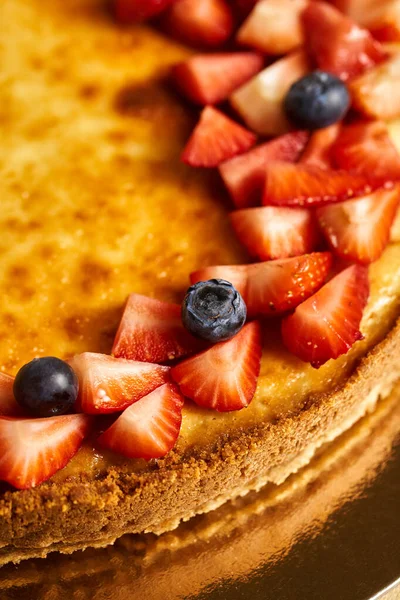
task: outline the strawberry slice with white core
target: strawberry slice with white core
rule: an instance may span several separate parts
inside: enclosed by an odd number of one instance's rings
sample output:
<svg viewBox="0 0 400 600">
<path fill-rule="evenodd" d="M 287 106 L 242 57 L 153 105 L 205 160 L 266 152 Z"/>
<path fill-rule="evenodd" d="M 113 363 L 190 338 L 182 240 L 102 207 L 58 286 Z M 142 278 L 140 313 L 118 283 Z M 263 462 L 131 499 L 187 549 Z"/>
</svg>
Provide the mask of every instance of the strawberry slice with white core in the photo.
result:
<svg viewBox="0 0 400 600">
<path fill-rule="evenodd" d="M 389 0 L 383 1 L 381 0 L 376 2 L 377 6 L 369 10 L 364 24 L 371 32 L 375 38 L 382 42 L 400 42 L 400 0 Z"/>
<path fill-rule="evenodd" d="M 191 274 L 191 283 L 202 281 L 213 278 L 220 278 L 231 282 L 241 294 L 246 303 L 249 316 L 276 316 L 291 310 L 319 289 L 326 279 L 332 264 L 332 256 L 330 252 L 314 253 L 297 257 L 247 265 L 207 267 Z"/>
<path fill-rule="evenodd" d="M 22 408 L 19 405 L 15 400 L 13 391 L 14 377 L 0 372 L 0 416 L 19 416 L 23 414 Z"/>
<path fill-rule="evenodd" d="M 187 60 L 176 65 L 172 69 L 171 74 L 176 85 L 186 98 L 198 105 L 215 104 L 224 100 L 237 88 L 242 85 L 261 70 L 264 63 L 263 56 L 253 52 L 238 52 L 234 53 L 201 54 L 192 57 Z"/>
<path fill-rule="evenodd" d="M 343 127 L 333 148 L 332 153 L 335 164 L 340 168 L 368 177 L 370 181 L 375 181 L 383 185 L 387 185 L 400 179 L 400 156 L 390 137 L 386 125 L 380 121 L 357 123 Z"/>
<path fill-rule="evenodd" d="M 79 378 L 79 393 L 76 405 L 77 410 L 89 414 L 103 414 L 122 411 L 126 408 L 168 381 L 169 367 L 143 362 L 131 361 L 124 359 L 119 359 L 106 355 L 94 353 L 83 353 L 74 357 L 69 363 Z"/>
<path fill-rule="evenodd" d="M 165 302 L 137 294 L 131 294 L 128 298 L 122 318 L 113 344 L 112 353 L 115 357 L 139 361 L 155 363 L 162 363 L 176 359 L 201 349 L 200 342 L 193 337 L 182 325 L 180 305 Z"/>
<path fill-rule="evenodd" d="M 125 410 L 110 428 L 105 431 L 98 439 L 100 445 L 129 458 L 141 458 L 147 460 L 164 457 L 175 445 L 178 438 L 182 419 L 182 408 L 184 404 L 184 399 L 175 385 L 167 383 L 152 392 Z"/>
<path fill-rule="evenodd" d="M 317 214 L 321 229 L 335 253 L 344 258 L 361 263 L 368 264 L 378 259 L 389 242 L 391 229 L 399 206 L 400 198 L 400 189 L 387 190 L 383 189 L 365 197 L 334 205 L 318 208 Z"/>
<path fill-rule="evenodd" d="M 231 283 L 244 299 L 246 302 L 247 283 L 248 269 L 249 265 L 220 265 L 216 266 L 208 266 L 191 273 L 190 278 L 191 284 L 197 283 L 199 281 L 207 281 L 211 279 L 222 279 Z"/>
<path fill-rule="evenodd" d="M 218 47 L 228 40 L 233 31 L 233 17 L 231 9 L 228 3 L 224 0 L 175 0 L 166 12 L 162 15 L 162 24 L 165 30 L 172 36 L 192 46 L 197 47 L 213 48 Z"/>
<path fill-rule="evenodd" d="M 396 243 L 400 242 L 400 211 L 397 211 L 397 213 L 392 226 L 391 228 L 390 237 L 390 242 L 392 242 Z"/>
<path fill-rule="evenodd" d="M 199 167 L 215 167 L 224 161 L 236 155 L 244 152 L 254 145 L 256 141 L 256 136 L 251 132 L 229 118 L 215 108 L 209 106 L 204 108 L 201 114 L 200 119 L 193 132 L 181 156 L 182 161 L 192 166 Z"/>
<path fill-rule="evenodd" d="M 262 349 L 260 327 L 256 321 L 244 326 L 238 334 L 228 341 L 215 344 L 209 349 L 184 361 L 172 369 L 172 377 L 178 384 L 183 394 L 202 407 L 216 410 L 221 412 L 239 410 L 248 406 L 253 398 L 256 390 L 257 380 L 259 375 Z"/>
<path fill-rule="evenodd" d="M 331 155 L 332 151 L 332 147 L 339 134 L 340 128 L 340 124 L 335 124 L 326 128 L 320 129 L 313 132 L 305 149 L 300 160 L 301 163 L 325 169 L 332 169 L 332 159 Z"/>
<path fill-rule="evenodd" d="M 301 154 L 309 137 L 308 133 L 304 131 L 297 131 L 288 133 L 254 148 L 247 152 L 222 163 L 219 167 L 220 174 L 227 188 L 236 207 L 243 208 L 260 204 L 265 181 L 265 167 L 268 162 L 274 160 L 296 162 Z"/>
<path fill-rule="evenodd" d="M 375 119 L 390 120 L 397 119 L 400 115 L 400 52 L 392 55 L 389 59 L 373 68 L 351 82 L 349 88 L 352 96 L 353 106 L 357 110 L 366 115 Z"/>
<path fill-rule="evenodd" d="M 113 5 L 114 13 L 118 21 L 122 23 L 131 23 L 151 18 L 157 16 L 169 6 L 175 0 L 114 0 Z"/>
<path fill-rule="evenodd" d="M 290 352 L 305 362 L 310 362 L 314 368 L 318 368 L 330 359 L 335 359 L 348 352 L 355 342 L 363 338 L 360 329 L 360 324 L 369 293 L 368 272 L 366 267 L 354 264 L 338 274 L 310 298 L 298 306 L 293 314 L 285 318 L 282 323 L 282 334 L 284 343 Z"/>
<path fill-rule="evenodd" d="M 365 29 L 360 28 L 355 22 L 332 6 L 324 2 L 311 2 L 302 14 L 305 35 L 306 47 L 310 56 L 319 69 L 333 74 L 345 81 L 361 74 L 386 58 L 387 54 L 378 41 L 374 40 L 371 34 Z"/>
<path fill-rule="evenodd" d="M 241 44 L 255 48 L 268 55 L 282 55 L 290 52 L 303 44 L 303 31 L 300 16 L 307 5 L 307 0 L 263 0 L 258 2 L 246 20 L 239 29 L 236 39 Z"/>
<path fill-rule="evenodd" d="M 37 418 L 31 419 L 4 417 L 0 417 L 0 480 L 5 481 L 19 489 L 28 489 L 34 487 L 47 480 L 66 465 L 79 449 L 83 440 L 90 431 L 91 418 L 85 415 L 66 415 L 47 418 Z"/>
<path fill-rule="evenodd" d="M 275 161 L 267 164 L 266 171 L 266 182 L 264 190 L 263 205 L 296 206 L 315 206 L 343 201 L 349 198 L 362 195 L 371 191 L 371 186 L 366 177 L 355 174 L 351 174 L 343 170 L 330 170 L 306 164 L 293 164 Z"/>
<path fill-rule="evenodd" d="M 317 222 L 314 215 L 310 210 L 302 208 L 272 207 L 261 207 L 238 210 L 230 214 L 231 222 L 237 237 L 251 256 L 262 260 L 266 260 L 291 257 L 308 253 L 314 250 L 320 238 Z"/>
<path fill-rule="evenodd" d="M 233 93 L 230 98 L 231 104 L 251 129 L 257 133 L 269 136 L 276 136 L 285 133 L 291 129 L 284 110 L 283 101 L 289 89 L 293 83 L 308 73 L 310 68 L 307 56 L 304 51 L 299 50 L 292 53 L 270 65 Z"/>
<path fill-rule="evenodd" d="M 370 30 L 374 38 L 382 42 L 395 42 L 400 41 L 400 0 L 335 0 L 333 3 L 342 11 L 354 19 L 357 23 Z"/>
</svg>

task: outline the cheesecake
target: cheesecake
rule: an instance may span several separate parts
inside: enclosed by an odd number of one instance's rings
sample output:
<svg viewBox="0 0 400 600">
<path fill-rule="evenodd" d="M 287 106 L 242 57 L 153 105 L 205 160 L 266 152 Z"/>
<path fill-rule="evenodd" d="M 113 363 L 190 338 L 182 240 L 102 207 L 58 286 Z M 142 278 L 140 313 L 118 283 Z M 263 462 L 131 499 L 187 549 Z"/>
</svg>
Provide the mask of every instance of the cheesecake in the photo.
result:
<svg viewBox="0 0 400 600">
<path fill-rule="evenodd" d="M 2 12 L 6 26 L 0 51 L 4 68 L 1 95 L 2 140 L 0 154 L 2 200 L 0 253 L 1 259 L 0 370 L 13 377 L 33 357 L 57 356 L 73 365 L 74 356 L 89 352 L 110 356 L 128 295 L 137 294 L 168 303 L 180 304 L 190 283 L 189 274 L 215 266 L 246 265 L 250 258 L 233 233 L 228 213 L 231 207 L 223 184 L 216 171 L 191 168 L 179 159 L 194 126 L 197 113 L 187 105 L 166 80 L 172 66 L 188 59 L 193 51 L 147 24 L 119 28 L 98 0 L 58 0 L 45 6 L 37 0 L 4 0 Z M 179 523 L 272 482 L 278 485 L 309 462 L 319 448 L 350 428 L 391 392 L 399 376 L 400 352 L 400 240 L 395 231 L 391 242 L 369 268 L 370 295 L 361 322 L 362 337 L 348 352 L 315 368 L 291 352 L 281 339 L 279 321 L 262 322 L 262 356 L 256 391 L 247 408 L 221 413 L 185 400 L 179 436 L 173 448 L 164 457 L 130 458 L 97 444 L 97 437 L 109 426 L 106 415 L 101 417 L 66 466 L 35 487 L 19 490 L 3 482 L 0 497 L 0 560 L 1 564 L 58 551 L 68 553 L 81 548 L 106 546 L 125 533 L 152 532 L 158 534 L 176 528 Z M 394 145 L 400 147 L 400 125 L 394 119 L 386 124 Z"/>
</svg>

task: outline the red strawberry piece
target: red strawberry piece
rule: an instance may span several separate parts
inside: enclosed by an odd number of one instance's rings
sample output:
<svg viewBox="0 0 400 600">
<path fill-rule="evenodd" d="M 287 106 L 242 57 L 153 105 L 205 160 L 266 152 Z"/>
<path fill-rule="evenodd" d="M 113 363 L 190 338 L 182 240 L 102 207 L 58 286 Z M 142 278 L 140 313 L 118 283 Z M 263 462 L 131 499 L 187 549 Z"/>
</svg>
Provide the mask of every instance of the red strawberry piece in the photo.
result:
<svg viewBox="0 0 400 600">
<path fill-rule="evenodd" d="M 249 127 L 257 133 L 269 136 L 276 136 L 285 133 L 291 129 L 283 107 L 283 101 L 291 85 L 309 72 L 309 61 L 304 51 L 298 50 L 273 63 L 235 91 L 230 98 L 231 103 Z"/>
<path fill-rule="evenodd" d="M 178 358 L 201 349 L 200 342 L 190 335 L 182 325 L 180 305 L 168 303 L 137 294 L 130 294 L 114 342 L 112 353 L 115 357 L 154 363 L 161 363 Z"/>
<path fill-rule="evenodd" d="M 344 15 L 334 7 L 324 2 L 310 2 L 302 15 L 307 49 L 311 57 L 320 69 L 334 74 L 346 81 L 360 74 L 381 61 L 386 57 L 386 53 L 378 41 L 374 40 L 372 36 L 366 29 L 362 29 L 348 17 Z"/>
<path fill-rule="evenodd" d="M 301 208 L 273 207 L 263 207 L 238 210 L 229 215 L 236 235 L 251 256 L 260 260 L 266 260 L 291 257 L 305 254 L 314 250 L 319 240 L 319 235 L 317 223 L 314 214 L 307 209 Z"/>
<path fill-rule="evenodd" d="M 202 110 L 199 122 L 195 128 L 181 156 L 182 161 L 192 166 L 199 167 L 213 167 L 217 166 L 222 162 L 236 155 L 246 151 L 255 144 L 256 138 L 254 134 L 235 122 L 213 107 L 209 106 Z"/>
<path fill-rule="evenodd" d="M 237 21 L 242 22 L 250 13 L 259 0 L 232 0 L 233 11 Z"/>
<path fill-rule="evenodd" d="M 166 31 L 172 36 L 195 47 L 203 47 L 212 48 L 220 46 L 229 39 L 233 31 L 233 17 L 231 9 L 228 3 L 224 0 L 176 0 L 163 16 L 162 23 Z"/>
<path fill-rule="evenodd" d="M 266 54 L 273 55 L 282 55 L 292 51 L 303 44 L 303 33 L 300 15 L 307 5 L 307 0 L 263 0 L 256 3 L 252 11 L 237 33 L 237 41 L 242 44 L 255 48 Z"/>
<path fill-rule="evenodd" d="M 223 412 L 228 411 L 239 410 L 249 405 L 254 396 L 259 374 L 262 349 L 260 327 L 256 321 L 244 326 L 239 333 L 230 340 L 226 342 L 217 343 L 209 349 L 184 361 L 172 369 L 171 373 L 184 395 L 200 406 Z"/>
<path fill-rule="evenodd" d="M 266 170 L 266 183 L 264 191 L 263 204 L 268 205 L 297 206 L 314 206 L 341 201 L 367 193 L 372 189 L 366 177 L 360 175 L 352 174 L 342 170 L 329 170 L 306 164 L 293 164 L 277 161 L 268 163 Z"/>
<path fill-rule="evenodd" d="M 400 212 L 398 211 L 391 229 L 390 236 L 390 242 L 400 243 Z"/>
<path fill-rule="evenodd" d="M 0 372 L 0 416 L 14 416 L 14 417 L 22 415 L 23 413 L 22 409 L 16 401 L 14 397 L 13 391 L 14 377 Z"/>
<path fill-rule="evenodd" d="M 169 380 L 168 376 L 169 368 L 164 366 L 143 362 L 131 361 L 124 359 L 119 359 L 106 355 L 87 352 L 76 356 L 69 362 L 77 375 L 79 380 L 79 393 L 76 410 L 89 414 L 103 414 L 121 411 Z"/>
<path fill-rule="evenodd" d="M 282 334 L 284 343 L 290 352 L 306 362 L 310 362 L 314 368 L 318 368 L 330 359 L 334 359 L 347 352 L 355 342 L 363 338 L 360 329 L 360 324 L 369 293 L 368 274 L 367 268 L 359 265 L 352 265 L 337 275 L 326 284 L 315 294 L 297 307 L 294 313 L 283 320 L 282 325 Z"/>
<path fill-rule="evenodd" d="M 335 124 L 333 125 L 313 132 L 306 147 L 304 152 L 301 157 L 300 161 L 301 163 L 327 169 L 332 168 L 332 159 L 331 161 L 332 146 L 335 141 L 336 140 L 340 130 L 340 124 Z"/>
<path fill-rule="evenodd" d="M 325 282 L 332 263 L 332 256 L 330 252 L 323 253 L 314 253 L 297 257 L 248 265 L 209 267 L 191 274 L 191 283 L 212 278 L 221 278 L 231 282 L 242 295 L 246 303 L 249 316 L 276 316 L 292 309 L 316 291 Z"/>
<path fill-rule="evenodd" d="M 343 128 L 333 148 L 333 159 L 338 167 L 367 177 L 372 181 L 383 185 L 398 181 L 400 177 L 400 156 L 389 135 L 386 125 L 380 121 L 373 122 L 362 122 L 347 126 Z"/>
<path fill-rule="evenodd" d="M 387 120 L 395 119 L 400 116 L 400 53 L 396 53 L 386 61 L 376 66 L 351 82 L 349 88 L 352 95 L 353 105 L 357 110 L 370 117 L 378 119 Z"/>
<path fill-rule="evenodd" d="M 192 284 L 196 283 L 199 281 L 207 281 L 210 279 L 223 279 L 230 282 L 242 296 L 245 300 L 246 295 L 247 283 L 248 265 L 222 265 L 220 266 L 209 266 L 198 270 L 190 274 L 190 280 Z"/>
<path fill-rule="evenodd" d="M 304 149 L 309 136 L 306 131 L 298 131 L 288 133 L 254 148 L 248 152 L 233 158 L 219 165 L 219 171 L 236 207 L 243 208 L 260 204 L 265 181 L 265 168 L 267 163 L 274 160 L 296 162 Z"/>
<path fill-rule="evenodd" d="M 166 383 L 126 409 L 112 425 L 97 439 L 100 445 L 129 458 L 140 458 L 148 460 L 165 456 L 175 445 L 178 438 L 182 419 L 182 410 L 184 399 L 174 384 Z"/>
<path fill-rule="evenodd" d="M 253 52 L 239 52 L 235 53 L 201 54 L 192 57 L 185 61 L 174 66 L 172 70 L 172 76 L 177 86 L 186 97 L 193 102 L 201 105 L 218 103 L 225 99 L 236 89 L 261 70 L 264 62 L 262 56 Z"/>
<path fill-rule="evenodd" d="M 400 0 L 389 0 L 385 1 L 379 0 L 377 6 L 367 12 L 366 25 L 376 39 L 382 42 L 400 42 Z"/>
<path fill-rule="evenodd" d="M 158 15 L 170 5 L 175 0 L 113 0 L 113 7 L 114 13 L 118 21 L 122 23 L 131 23 L 151 18 Z"/>
<path fill-rule="evenodd" d="M 89 433 L 91 418 L 85 415 L 66 415 L 47 418 L 37 418 L 31 419 L 4 417 L 0 417 L 0 480 L 5 481 L 19 489 L 26 489 L 34 487 L 47 480 L 66 465 L 79 449 L 85 436 Z"/>
<path fill-rule="evenodd" d="M 358 262 L 367 264 L 376 260 L 380 257 L 389 241 L 391 228 L 396 215 L 400 200 L 400 189 L 387 190 L 383 189 L 365 197 L 329 206 L 318 208 L 317 214 L 321 228 L 324 234 L 335 253 L 342 257 Z"/>
</svg>

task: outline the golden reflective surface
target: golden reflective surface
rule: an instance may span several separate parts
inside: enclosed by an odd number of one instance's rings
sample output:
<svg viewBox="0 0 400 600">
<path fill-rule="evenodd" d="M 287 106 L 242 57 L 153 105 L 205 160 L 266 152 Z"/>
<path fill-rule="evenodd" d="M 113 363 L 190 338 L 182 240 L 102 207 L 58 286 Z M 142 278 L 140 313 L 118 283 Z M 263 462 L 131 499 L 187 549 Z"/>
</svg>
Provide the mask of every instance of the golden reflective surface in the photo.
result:
<svg viewBox="0 0 400 600">
<path fill-rule="evenodd" d="M 186 598 L 202 600 L 271 599 L 362 600 L 371 598 L 400 576 L 400 525 L 398 508 L 400 501 L 400 388 L 373 413 L 328 447 L 304 469 L 281 486 L 271 486 L 230 503 L 211 513 L 199 516 L 175 530 L 158 537 L 151 535 L 122 537 L 113 547 L 97 550 L 91 549 L 68 556 L 53 554 L 48 559 L 27 561 L 17 566 L 7 566 L 0 570 L 0 598 L 6 600 L 109 600 L 126 600 L 134 598 L 149 600 L 180 600 Z"/>
</svg>

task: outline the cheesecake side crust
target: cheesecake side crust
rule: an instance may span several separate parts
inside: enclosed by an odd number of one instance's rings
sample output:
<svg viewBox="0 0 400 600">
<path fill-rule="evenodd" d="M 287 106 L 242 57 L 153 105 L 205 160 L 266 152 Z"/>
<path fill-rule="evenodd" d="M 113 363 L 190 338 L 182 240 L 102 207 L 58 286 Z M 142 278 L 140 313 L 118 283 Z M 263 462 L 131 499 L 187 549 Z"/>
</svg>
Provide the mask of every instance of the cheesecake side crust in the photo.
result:
<svg viewBox="0 0 400 600">
<path fill-rule="evenodd" d="M 0 502 L 0 563 L 17 562 L 26 558 L 44 556 L 55 550 L 66 553 L 91 546 L 100 547 L 111 543 L 125 533 L 153 532 L 158 534 L 173 529 L 183 520 L 188 520 L 194 515 L 214 509 L 229 499 L 260 488 L 268 482 L 279 483 L 308 463 L 320 446 L 334 439 L 374 408 L 378 400 L 389 395 L 400 374 L 400 321 L 388 335 L 364 357 L 352 375 L 340 389 L 310 398 L 308 404 L 299 414 L 281 419 L 274 423 L 259 424 L 247 431 L 240 430 L 225 439 L 219 439 L 213 449 L 200 449 L 198 455 L 180 456 L 174 451 L 165 459 L 155 463 L 151 470 L 142 474 L 126 473 L 113 466 L 98 480 L 67 481 L 62 484 L 44 483 L 34 490 L 6 492 Z"/>
</svg>

